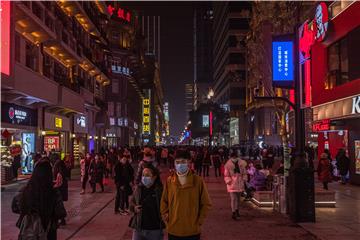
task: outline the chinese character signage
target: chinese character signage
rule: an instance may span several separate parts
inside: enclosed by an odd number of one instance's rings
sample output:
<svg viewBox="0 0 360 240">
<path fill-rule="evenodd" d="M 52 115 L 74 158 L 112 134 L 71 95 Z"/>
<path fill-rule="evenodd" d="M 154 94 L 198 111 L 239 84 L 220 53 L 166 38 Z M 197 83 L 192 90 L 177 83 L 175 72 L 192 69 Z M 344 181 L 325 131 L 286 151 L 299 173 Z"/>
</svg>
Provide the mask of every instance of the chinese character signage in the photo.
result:
<svg viewBox="0 0 360 240">
<path fill-rule="evenodd" d="M 111 17 L 116 17 L 130 23 L 131 21 L 131 15 L 130 11 L 126 11 L 122 8 L 116 8 L 111 5 L 108 5 L 107 8 L 107 10 Z"/>
<path fill-rule="evenodd" d="M 143 131 L 142 131 L 144 135 L 150 135 L 150 121 L 151 123 L 150 117 L 151 119 L 150 112 L 150 90 L 145 96 L 145 98 L 143 98 Z"/>
<path fill-rule="evenodd" d="M 120 66 L 116 65 L 112 65 L 111 68 L 113 73 L 116 73 L 121 74 L 126 76 L 130 76 L 131 72 L 130 74 L 130 69 L 127 67 Z"/>
<path fill-rule="evenodd" d="M 209 115 L 202 115 L 202 127 L 207 128 L 209 127 Z"/>
<path fill-rule="evenodd" d="M 59 151 L 60 149 L 60 141 L 59 136 L 44 136 L 44 149 L 46 152 L 50 152 L 53 148 L 55 151 Z"/>
<path fill-rule="evenodd" d="M 62 123 L 62 118 L 55 117 L 55 127 L 58 128 L 62 128 L 63 124 Z"/>
<path fill-rule="evenodd" d="M 272 41 L 272 70 L 273 82 L 274 86 L 281 87 L 292 87 L 294 79 L 294 75 L 293 52 L 293 41 Z"/>
</svg>

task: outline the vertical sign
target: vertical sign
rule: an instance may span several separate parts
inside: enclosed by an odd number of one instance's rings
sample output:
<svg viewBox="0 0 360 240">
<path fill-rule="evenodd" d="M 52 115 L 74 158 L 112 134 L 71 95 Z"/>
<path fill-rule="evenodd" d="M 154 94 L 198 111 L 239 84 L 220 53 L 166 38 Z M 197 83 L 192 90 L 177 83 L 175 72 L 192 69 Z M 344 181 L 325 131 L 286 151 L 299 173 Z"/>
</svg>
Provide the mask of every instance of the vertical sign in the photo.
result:
<svg viewBox="0 0 360 240">
<path fill-rule="evenodd" d="M 150 135 L 150 90 L 148 90 L 143 100 L 143 134 L 146 135 Z"/>
<path fill-rule="evenodd" d="M 273 85 L 276 87 L 287 87 L 289 88 L 293 86 L 294 79 L 294 75 L 293 52 L 294 54 L 293 48 L 294 46 L 293 41 L 272 41 L 272 71 Z"/>
<path fill-rule="evenodd" d="M 355 174 L 360 174 L 360 140 L 356 140 L 355 143 Z"/>
<path fill-rule="evenodd" d="M 213 115 L 212 111 L 210 111 L 209 118 L 209 126 L 210 124 L 209 129 L 209 133 L 211 137 L 213 134 L 213 125 L 212 127 L 213 123 Z"/>
<path fill-rule="evenodd" d="M 11 43 L 10 34 L 10 27 L 11 21 L 10 17 L 11 9 L 11 2 L 9 1 L 0 1 L 1 29 L 1 42 L 0 46 L 1 52 L 1 73 L 8 75 L 10 75 L 10 41 Z"/>
</svg>

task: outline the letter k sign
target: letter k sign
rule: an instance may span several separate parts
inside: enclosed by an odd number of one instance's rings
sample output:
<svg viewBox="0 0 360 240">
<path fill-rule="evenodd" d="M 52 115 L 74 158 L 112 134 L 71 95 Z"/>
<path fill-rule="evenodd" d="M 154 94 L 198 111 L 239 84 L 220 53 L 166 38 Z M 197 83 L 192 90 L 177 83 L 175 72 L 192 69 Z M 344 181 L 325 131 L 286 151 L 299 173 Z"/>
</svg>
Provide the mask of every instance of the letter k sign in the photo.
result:
<svg viewBox="0 0 360 240">
<path fill-rule="evenodd" d="M 360 96 L 355 97 L 353 98 L 352 109 L 352 114 L 360 113 Z"/>
</svg>

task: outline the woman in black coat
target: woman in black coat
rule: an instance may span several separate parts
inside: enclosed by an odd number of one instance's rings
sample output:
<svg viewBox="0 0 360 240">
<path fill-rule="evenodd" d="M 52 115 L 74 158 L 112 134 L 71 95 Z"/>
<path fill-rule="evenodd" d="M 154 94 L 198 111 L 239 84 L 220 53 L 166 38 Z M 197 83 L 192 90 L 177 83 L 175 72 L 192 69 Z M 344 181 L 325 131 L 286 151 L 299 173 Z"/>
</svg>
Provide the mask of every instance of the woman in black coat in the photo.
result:
<svg viewBox="0 0 360 240">
<path fill-rule="evenodd" d="M 58 190 L 53 187 L 53 180 L 52 169 L 48 158 L 43 159 L 43 161 L 39 161 L 35 168 L 29 181 L 23 191 L 14 197 L 12 204 L 12 212 L 20 214 L 19 220 L 17 221 L 16 226 L 20 228 L 20 231 L 18 239 L 40 239 L 57 240 L 57 234 L 58 220 L 66 217 L 66 211 L 63 204 L 61 196 Z"/>
<path fill-rule="evenodd" d="M 67 171 L 68 171 L 64 161 L 60 159 L 61 158 L 57 155 L 58 156 L 55 163 L 53 168 L 54 180 L 56 183 L 56 188 L 58 189 L 61 194 L 63 202 L 64 201 L 68 201 L 68 178 Z M 66 223 L 65 218 L 62 218 L 60 224 L 62 225 L 66 225 Z"/>
<path fill-rule="evenodd" d="M 350 165 L 350 160 L 346 155 L 346 153 L 344 149 L 339 149 L 339 150 L 336 156 L 336 164 L 338 169 L 341 176 L 341 182 L 342 184 L 346 184 L 346 177 L 349 171 Z"/>
<path fill-rule="evenodd" d="M 104 192 L 103 178 L 105 173 L 105 166 L 104 162 L 101 161 L 99 155 L 96 155 L 94 159 L 96 159 L 91 161 L 89 169 L 89 175 L 90 179 L 89 181 L 92 187 L 92 193 L 95 193 L 96 191 L 96 184 L 99 184 L 101 188 L 101 192 Z"/>
</svg>

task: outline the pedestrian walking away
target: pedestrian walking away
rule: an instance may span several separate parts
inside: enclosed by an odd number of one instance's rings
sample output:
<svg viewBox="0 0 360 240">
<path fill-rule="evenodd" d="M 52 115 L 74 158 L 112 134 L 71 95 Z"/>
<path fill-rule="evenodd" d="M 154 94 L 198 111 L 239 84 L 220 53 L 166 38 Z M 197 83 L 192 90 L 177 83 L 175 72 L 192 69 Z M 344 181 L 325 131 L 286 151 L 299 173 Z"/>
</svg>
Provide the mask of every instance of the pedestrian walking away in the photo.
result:
<svg viewBox="0 0 360 240">
<path fill-rule="evenodd" d="M 323 183 L 323 189 L 328 190 L 328 183 L 331 182 L 332 178 L 331 171 L 331 164 L 328 159 L 328 154 L 324 153 L 322 153 L 319 161 L 317 170 L 318 176 L 319 181 Z"/>
<path fill-rule="evenodd" d="M 174 172 L 167 178 L 161 200 L 161 212 L 162 218 L 165 222 L 169 240 L 182 239 L 192 239 L 196 240 L 200 239 L 201 228 L 211 207 L 211 203 L 206 186 L 202 178 L 189 170 L 190 159 L 190 155 L 188 151 L 180 149 L 176 151 L 175 162 L 176 171 Z"/>
</svg>

